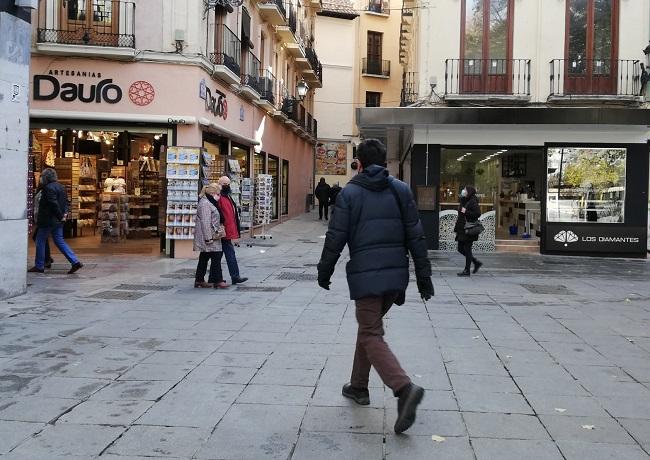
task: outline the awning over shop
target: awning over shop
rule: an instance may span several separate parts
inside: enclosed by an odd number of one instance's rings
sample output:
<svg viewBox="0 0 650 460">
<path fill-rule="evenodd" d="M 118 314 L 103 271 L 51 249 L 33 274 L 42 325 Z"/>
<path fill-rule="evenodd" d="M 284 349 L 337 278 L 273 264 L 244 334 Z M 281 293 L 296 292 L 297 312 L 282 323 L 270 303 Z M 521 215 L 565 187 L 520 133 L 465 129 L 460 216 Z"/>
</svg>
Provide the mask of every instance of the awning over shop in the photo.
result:
<svg viewBox="0 0 650 460">
<path fill-rule="evenodd" d="M 32 109 L 29 112 L 30 118 L 57 119 L 92 121 L 127 122 L 140 123 L 173 124 L 189 125 L 196 124 L 197 120 L 195 116 L 177 115 L 159 115 L 120 113 L 92 112 L 83 112 L 56 110 Z"/>
<path fill-rule="evenodd" d="M 202 126 L 206 127 L 210 131 L 212 131 L 230 138 L 236 141 L 247 145 L 251 145 L 255 146 L 260 144 L 260 142 L 254 139 L 246 137 L 236 133 L 213 122 L 206 118 L 202 117 L 198 119 L 198 123 Z"/>
</svg>

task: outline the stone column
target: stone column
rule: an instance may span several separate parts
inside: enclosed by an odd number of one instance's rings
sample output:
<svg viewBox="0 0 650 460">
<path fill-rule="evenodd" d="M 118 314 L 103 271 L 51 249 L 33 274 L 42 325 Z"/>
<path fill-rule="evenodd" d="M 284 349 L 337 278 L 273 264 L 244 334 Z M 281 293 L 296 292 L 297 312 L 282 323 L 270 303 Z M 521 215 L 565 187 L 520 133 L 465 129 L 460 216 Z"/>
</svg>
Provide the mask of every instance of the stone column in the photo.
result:
<svg viewBox="0 0 650 460">
<path fill-rule="evenodd" d="M 29 124 L 28 103 L 28 89 L 31 35 L 30 16 L 29 10 L 15 7 L 13 1 L 0 0 L 0 299 L 11 297 L 25 292 L 26 286 L 28 223 L 27 218 L 27 168 Z"/>
</svg>

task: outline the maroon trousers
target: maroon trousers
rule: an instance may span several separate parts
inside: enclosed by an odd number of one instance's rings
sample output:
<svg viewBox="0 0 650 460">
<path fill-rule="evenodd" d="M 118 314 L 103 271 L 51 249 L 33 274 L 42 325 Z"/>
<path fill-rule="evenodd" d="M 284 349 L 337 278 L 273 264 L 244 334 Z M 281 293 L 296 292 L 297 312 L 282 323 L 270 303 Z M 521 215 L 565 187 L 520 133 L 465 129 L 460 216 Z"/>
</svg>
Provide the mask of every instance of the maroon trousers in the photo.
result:
<svg viewBox="0 0 650 460">
<path fill-rule="evenodd" d="M 368 388 L 369 376 L 371 366 L 375 368 L 384 383 L 395 393 L 410 383 L 410 379 L 405 372 L 383 338 L 384 334 L 382 319 L 385 314 L 389 311 L 397 296 L 396 294 L 387 294 L 380 297 L 366 297 L 356 301 L 356 316 L 358 323 L 358 334 L 351 378 L 351 386 L 358 388 Z"/>
</svg>

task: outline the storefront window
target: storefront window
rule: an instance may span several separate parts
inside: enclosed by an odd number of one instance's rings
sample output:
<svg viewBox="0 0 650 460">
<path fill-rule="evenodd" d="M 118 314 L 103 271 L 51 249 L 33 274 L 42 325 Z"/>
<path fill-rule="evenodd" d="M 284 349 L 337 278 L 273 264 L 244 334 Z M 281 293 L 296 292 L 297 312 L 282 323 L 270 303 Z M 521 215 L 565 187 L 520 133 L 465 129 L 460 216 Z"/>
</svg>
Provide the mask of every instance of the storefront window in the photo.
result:
<svg viewBox="0 0 650 460">
<path fill-rule="evenodd" d="M 269 155 L 268 160 L 268 174 L 273 177 L 272 202 L 272 219 L 278 219 L 279 189 L 279 158 Z"/>
<path fill-rule="evenodd" d="M 282 163 L 282 215 L 287 215 L 289 212 L 288 207 L 289 199 L 288 194 L 289 172 L 289 160 L 283 160 Z"/>
<path fill-rule="evenodd" d="M 627 150 L 623 148 L 549 148 L 547 154 L 547 221 L 555 222 L 624 223 L 624 213 L 626 178 L 626 162 Z"/>
<path fill-rule="evenodd" d="M 441 161 L 440 204 L 442 210 L 457 209 L 459 201 L 459 193 L 465 185 L 472 185 L 476 188 L 482 213 L 493 210 L 497 192 L 498 180 L 500 175 L 498 159 L 495 155 L 490 156 L 482 151 L 472 151 L 456 149 L 443 149 Z"/>
</svg>

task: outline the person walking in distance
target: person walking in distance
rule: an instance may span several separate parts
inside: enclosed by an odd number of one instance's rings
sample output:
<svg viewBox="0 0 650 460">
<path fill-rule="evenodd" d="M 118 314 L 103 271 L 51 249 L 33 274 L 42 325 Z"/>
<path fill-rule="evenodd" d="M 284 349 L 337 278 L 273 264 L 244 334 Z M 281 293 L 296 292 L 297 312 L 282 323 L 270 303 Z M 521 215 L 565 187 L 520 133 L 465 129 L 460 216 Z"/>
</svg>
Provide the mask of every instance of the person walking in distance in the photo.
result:
<svg viewBox="0 0 650 460">
<path fill-rule="evenodd" d="M 36 245 L 37 241 L 38 227 L 38 215 L 41 199 L 43 195 L 43 190 L 42 181 L 39 181 L 39 185 L 34 196 L 33 201 L 33 219 L 34 229 L 32 235 L 32 239 Z M 45 257 L 44 268 L 49 269 L 52 267 L 53 260 L 51 256 L 50 246 L 48 239 L 45 242 Z M 36 254 L 35 256 L 35 265 L 36 263 Z"/>
<path fill-rule="evenodd" d="M 474 263 L 474 268 L 473 273 L 477 273 L 480 268 L 483 264 L 473 256 L 472 249 L 473 242 L 478 240 L 478 235 L 467 235 L 465 231 L 465 224 L 469 222 L 477 222 L 481 214 L 480 209 L 476 195 L 476 189 L 472 186 L 468 185 L 461 191 L 457 219 L 454 230 L 458 244 L 458 252 L 465 257 L 465 269 L 457 275 L 463 277 L 470 276 L 470 272 L 471 264 Z"/>
<path fill-rule="evenodd" d="M 321 178 L 315 190 L 315 195 L 318 200 L 319 204 L 319 220 L 323 220 L 323 212 L 324 210 L 325 220 L 328 220 L 329 215 L 330 187 L 325 181 L 325 178 Z"/>
<path fill-rule="evenodd" d="M 368 387 L 370 367 L 374 367 L 383 381 L 398 398 L 398 416 L 394 427 L 396 434 L 407 430 L 415 421 L 417 407 L 423 398 L 424 389 L 413 384 L 384 340 L 382 320 L 393 304 L 403 305 L 409 278 L 409 252 L 414 262 L 418 289 L 423 299 L 429 300 L 434 294 L 425 236 L 414 199 L 408 185 L 390 176 L 386 167 L 386 147 L 377 139 L 367 139 L 358 146 L 359 173 L 340 192 L 328 229 L 318 269 L 318 285 L 329 291 L 331 277 L 343 248 L 348 245 L 350 257 L 346 267 L 350 298 L 355 300 L 358 325 L 356 348 L 350 382 L 343 386 L 341 394 L 361 405 L 370 404 Z"/>
<path fill-rule="evenodd" d="M 219 208 L 226 231 L 226 235 L 221 242 L 231 279 L 233 285 L 240 284 L 246 282 L 249 278 L 241 277 L 235 251 L 234 243 L 239 240 L 241 232 L 241 226 L 238 208 L 231 196 L 231 180 L 226 176 L 219 178 L 219 184 L 221 187 L 221 198 L 218 203 Z"/>
<path fill-rule="evenodd" d="M 42 189 L 42 195 L 39 203 L 37 224 L 38 228 L 36 238 L 36 257 L 35 266 L 27 271 L 32 272 L 43 273 L 46 262 L 46 247 L 48 238 L 51 234 L 55 245 L 71 264 L 68 274 L 73 274 L 84 266 L 78 259 L 74 252 L 65 241 L 63 235 L 63 227 L 69 213 L 68 197 L 65 188 L 58 181 L 56 171 L 51 168 L 46 168 L 42 171 L 40 182 Z"/>
<path fill-rule="evenodd" d="M 333 214 L 335 208 L 336 200 L 338 195 L 342 189 L 338 183 L 337 183 L 332 186 L 331 186 L 329 194 L 329 205 L 333 207 L 332 208 L 331 213 Z"/>
<path fill-rule="evenodd" d="M 222 232 L 220 214 L 218 210 L 218 204 L 221 188 L 218 184 L 210 184 L 203 187 L 199 195 L 199 201 L 197 209 L 195 232 L 193 249 L 200 252 L 195 277 L 194 288 L 204 288 L 224 289 L 229 286 L 223 279 L 221 266 L 222 250 L 222 239 L 224 232 Z M 210 269 L 208 283 L 204 282 L 208 263 L 210 261 Z"/>
</svg>

